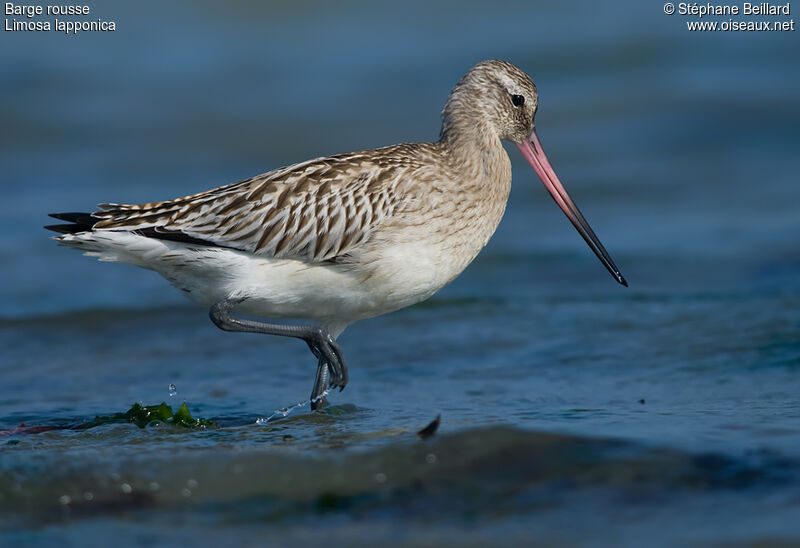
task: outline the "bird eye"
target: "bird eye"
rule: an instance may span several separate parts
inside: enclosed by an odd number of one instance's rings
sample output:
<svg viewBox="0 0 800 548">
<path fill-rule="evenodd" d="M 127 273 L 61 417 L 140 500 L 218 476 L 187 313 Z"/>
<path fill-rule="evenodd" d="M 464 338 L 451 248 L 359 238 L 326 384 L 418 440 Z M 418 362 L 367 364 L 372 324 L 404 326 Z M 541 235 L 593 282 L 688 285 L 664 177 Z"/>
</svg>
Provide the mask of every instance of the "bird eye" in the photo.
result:
<svg viewBox="0 0 800 548">
<path fill-rule="evenodd" d="M 525 100 L 524 96 L 515 94 L 511 96 L 512 101 L 513 105 L 518 107 L 524 105 Z"/>
</svg>

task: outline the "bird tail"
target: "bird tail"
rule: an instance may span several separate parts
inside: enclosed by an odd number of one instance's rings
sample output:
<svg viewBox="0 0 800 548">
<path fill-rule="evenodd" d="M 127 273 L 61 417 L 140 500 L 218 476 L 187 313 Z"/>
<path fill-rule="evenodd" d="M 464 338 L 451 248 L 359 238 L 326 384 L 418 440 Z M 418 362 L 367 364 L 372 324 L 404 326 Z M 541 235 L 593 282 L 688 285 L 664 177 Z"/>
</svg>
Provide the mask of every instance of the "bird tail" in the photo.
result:
<svg viewBox="0 0 800 548">
<path fill-rule="evenodd" d="M 49 225 L 43 228 L 59 233 L 55 238 L 60 244 L 81 250 L 86 255 L 94 257 L 102 261 L 124 262 L 143 266 L 139 253 L 135 253 L 137 245 L 132 246 L 129 240 L 136 241 L 144 238 L 138 238 L 129 232 L 111 231 L 94 231 L 93 227 L 101 219 L 89 213 L 79 212 L 68 212 L 64 213 L 53 213 L 49 216 L 68 223 Z"/>
<path fill-rule="evenodd" d="M 65 213 L 51 213 L 49 216 L 59 220 L 67 221 L 67 224 L 60 224 L 48 225 L 43 228 L 62 234 L 74 234 L 82 232 L 91 231 L 95 223 L 101 220 L 89 213 L 81 212 L 67 212 Z"/>
</svg>

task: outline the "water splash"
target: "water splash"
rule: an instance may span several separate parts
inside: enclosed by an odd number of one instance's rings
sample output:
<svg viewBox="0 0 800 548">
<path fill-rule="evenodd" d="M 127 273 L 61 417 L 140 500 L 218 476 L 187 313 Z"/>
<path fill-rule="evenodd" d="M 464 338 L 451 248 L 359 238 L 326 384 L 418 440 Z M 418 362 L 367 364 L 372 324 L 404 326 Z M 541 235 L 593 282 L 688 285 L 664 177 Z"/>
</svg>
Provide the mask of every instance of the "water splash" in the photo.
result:
<svg viewBox="0 0 800 548">
<path fill-rule="evenodd" d="M 177 389 L 175 384 L 174 383 L 170 383 L 168 389 L 169 387 L 169 396 L 172 397 L 176 396 L 177 394 Z"/>
<path fill-rule="evenodd" d="M 264 425 L 274 420 L 284 418 L 297 409 L 308 405 L 312 402 L 316 403 L 326 397 L 329 393 L 331 389 L 326 389 L 325 391 L 315 398 L 311 400 L 305 400 L 296 404 L 275 410 L 269 417 L 260 417 L 254 422 L 258 425 Z"/>
</svg>

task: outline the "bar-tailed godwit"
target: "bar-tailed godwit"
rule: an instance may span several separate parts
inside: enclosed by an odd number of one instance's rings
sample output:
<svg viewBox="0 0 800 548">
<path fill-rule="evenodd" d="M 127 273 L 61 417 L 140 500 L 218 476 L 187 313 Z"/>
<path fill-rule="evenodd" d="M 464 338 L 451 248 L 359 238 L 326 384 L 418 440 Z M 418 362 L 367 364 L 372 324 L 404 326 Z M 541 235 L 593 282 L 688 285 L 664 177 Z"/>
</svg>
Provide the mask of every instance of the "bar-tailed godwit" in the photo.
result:
<svg viewBox="0 0 800 548">
<path fill-rule="evenodd" d="M 211 319 L 222 330 L 253 332 L 304 339 L 319 362 L 311 398 L 314 409 L 326 404 L 327 386 L 343 389 L 348 382 L 348 369 L 336 339 L 350 323 L 410 306 L 426 299 L 457 277 L 485 246 L 503 217 L 511 184 L 511 162 L 500 141 L 514 142 L 587 244 L 619 283 L 628 284 L 558 179 L 542 149 L 533 123 L 539 100 L 536 87 L 526 74 L 508 62 L 494 60 L 478 63 L 454 87 L 444 108 L 439 142 L 407 144 L 314 159 L 191 196 L 137 205 L 101 204 L 95 213 L 63 213 L 51 215 L 69 223 L 46 227 L 61 233 L 57 241 L 105 261 L 125 262 L 156 271 L 198 303 L 209 306 Z M 263 318 L 291 318 L 311 321 L 310 325 L 288 325 L 235 317 L 233 311 Z"/>
</svg>

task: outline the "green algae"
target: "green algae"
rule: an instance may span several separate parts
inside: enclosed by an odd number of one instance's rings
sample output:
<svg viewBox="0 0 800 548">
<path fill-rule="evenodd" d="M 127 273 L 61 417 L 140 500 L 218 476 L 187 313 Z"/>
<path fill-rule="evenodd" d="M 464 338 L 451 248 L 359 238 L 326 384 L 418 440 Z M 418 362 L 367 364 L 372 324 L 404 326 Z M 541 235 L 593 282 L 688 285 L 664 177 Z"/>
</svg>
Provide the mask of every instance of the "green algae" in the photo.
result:
<svg viewBox="0 0 800 548">
<path fill-rule="evenodd" d="M 173 411 L 172 407 L 163 402 L 157 405 L 143 405 L 135 402 L 126 412 L 103 416 L 96 416 L 94 420 L 81 426 L 85 428 L 91 428 L 110 423 L 129 422 L 143 428 L 154 422 L 158 422 L 171 425 L 188 428 L 205 428 L 213 425 L 212 421 L 202 418 L 195 418 L 191 415 L 187 403 L 183 402 L 177 410 Z"/>
</svg>

